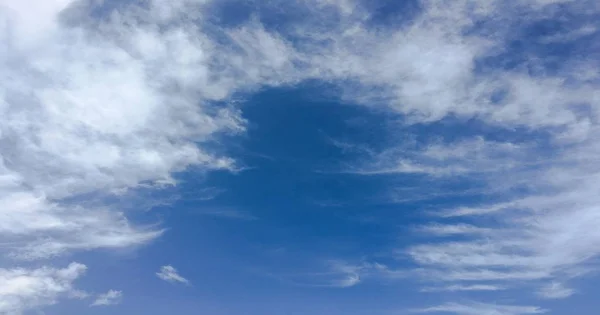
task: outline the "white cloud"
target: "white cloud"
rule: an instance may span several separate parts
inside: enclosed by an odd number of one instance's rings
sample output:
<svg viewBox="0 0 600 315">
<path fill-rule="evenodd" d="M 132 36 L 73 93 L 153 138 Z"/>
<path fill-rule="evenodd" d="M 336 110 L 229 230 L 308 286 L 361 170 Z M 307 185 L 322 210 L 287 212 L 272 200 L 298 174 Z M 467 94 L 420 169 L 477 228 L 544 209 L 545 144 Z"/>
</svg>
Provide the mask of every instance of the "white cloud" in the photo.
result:
<svg viewBox="0 0 600 315">
<path fill-rule="evenodd" d="M 502 305 L 478 303 L 449 303 L 443 305 L 417 310 L 418 313 L 449 313 L 459 315 L 514 315 L 537 314 L 545 313 L 546 311 L 537 307 L 531 306 L 522 306 Z"/>
<path fill-rule="evenodd" d="M 244 132 L 245 122 L 237 109 L 231 106 L 212 106 L 212 101 L 225 101 L 232 92 L 265 83 L 279 84 L 273 77 L 289 68 L 283 40 L 258 27 L 230 31 L 229 37 L 244 47 L 243 53 L 235 53 L 236 49 L 211 41 L 194 21 L 184 17 L 192 11 L 200 19 L 202 3 L 198 1 L 150 1 L 146 9 L 129 2 L 104 19 L 94 19 L 90 7 L 103 5 L 102 1 L 35 1 L 7 0 L 0 4 L 0 190 L 0 235 L 7 245 L 0 254 L 20 259 L 42 259 L 78 250 L 108 249 L 130 247 L 148 243 L 164 232 L 160 227 L 135 225 L 118 205 L 89 202 L 89 195 L 99 200 L 106 196 L 135 194 L 137 188 L 157 188 L 177 184 L 172 174 L 193 166 L 200 171 L 217 169 L 238 170 L 235 160 L 209 151 L 206 144 L 218 142 L 219 134 Z M 0 310 L 13 313 L 54 303 L 60 295 L 69 293 L 71 280 L 60 278 L 64 271 L 48 268 L 31 271 L 34 277 L 48 273 L 45 281 L 21 277 L 8 279 L 0 285 L 25 285 L 25 291 L 14 290 L 5 294 L 0 304 Z M 3 270 L 7 276 L 29 270 Z M 173 272 L 170 280 L 188 282 Z"/>
<path fill-rule="evenodd" d="M 524 186 L 531 194 L 479 205 L 463 205 L 440 212 L 442 217 L 467 218 L 492 216 L 501 226 L 476 222 L 471 225 L 447 224 L 425 228 L 437 236 L 462 234 L 467 239 L 412 246 L 406 250 L 421 267 L 421 275 L 435 275 L 447 282 L 533 280 L 537 281 L 578 275 L 599 253 L 597 185 L 600 175 L 597 159 L 600 148 L 597 118 L 600 98 L 594 60 L 578 59 L 564 63 L 578 66 L 531 74 L 540 58 L 530 58 L 518 69 L 478 69 L 482 59 L 503 53 L 504 44 L 513 39 L 521 18 L 532 19 L 549 14 L 544 9 L 551 1 L 456 1 L 442 6 L 434 1 L 423 1 L 421 14 L 399 29 L 374 29 L 366 26 L 367 13 L 351 1 L 315 1 L 340 11 L 339 21 L 334 26 L 315 9 L 312 22 L 290 28 L 294 41 L 264 28 L 257 19 L 235 28 L 223 29 L 217 42 L 197 21 L 202 20 L 204 1 L 151 1 L 144 8 L 128 3 L 101 20 L 93 20 L 84 10 L 68 7 L 72 1 L 31 1 L 9 0 L 0 5 L 0 146 L 0 235 L 13 245 L 8 254 L 18 258 L 39 259 L 75 250 L 127 247 L 144 244 L 161 235 L 161 228 L 137 226 L 119 209 L 77 202 L 90 194 L 103 196 L 134 191 L 137 187 L 160 187 L 177 183 L 172 174 L 194 166 L 201 170 L 239 169 L 235 161 L 208 149 L 222 134 L 244 132 L 245 121 L 234 106 L 214 106 L 213 101 L 227 101 L 232 93 L 250 91 L 261 86 L 292 84 L 305 79 L 318 79 L 340 84 L 344 97 L 371 107 L 382 107 L 407 116 L 408 123 L 434 123 L 444 118 L 475 119 L 489 127 L 545 136 L 548 143 L 531 140 L 491 140 L 481 135 L 450 142 L 430 141 L 426 146 L 385 150 L 372 165 L 354 171 L 367 174 L 417 173 L 440 181 L 455 176 L 475 178 L 492 194 Z M 365 271 L 339 269 L 337 286 L 354 286 Z M 169 266 L 162 267 L 160 274 L 176 282 L 188 282 Z M 476 32 L 470 28 L 482 19 L 493 25 Z M 595 30 L 588 28 L 583 32 L 589 36 Z"/>
<path fill-rule="evenodd" d="M 115 305 L 120 303 L 123 297 L 122 291 L 113 290 L 109 290 L 109 291 L 103 294 L 99 294 L 96 298 L 96 300 L 90 305 L 93 306 L 104 306 Z"/>
<path fill-rule="evenodd" d="M 423 292 L 439 292 L 446 291 L 450 292 L 469 291 L 496 291 L 505 290 L 506 288 L 500 286 L 494 285 L 478 284 L 473 285 L 453 285 L 437 287 L 427 287 L 420 290 Z"/>
<path fill-rule="evenodd" d="M 375 276 L 386 272 L 385 267 L 381 265 L 365 263 L 359 264 L 353 264 L 338 260 L 328 260 L 321 266 L 316 267 L 307 272 L 279 273 L 270 273 L 270 275 L 275 277 L 284 282 L 299 286 L 329 288 L 340 288 L 340 289 L 353 287 L 358 285 L 366 278 Z"/>
<path fill-rule="evenodd" d="M 566 287 L 561 283 L 557 282 L 552 282 L 540 288 L 537 293 L 541 297 L 547 299 L 561 299 L 569 297 L 575 293 L 574 289 Z"/>
<path fill-rule="evenodd" d="M 600 253 L 595 245 L 600 238 L 593 226 L 598 222 L 597 199 L 594 188 L 599 175 L 592 164 L 586 160 L 592 149 L 587 142 L 585 154 L 578 154 L 579 149 L 570 152 L 571 158 L 558 157 L 547 167 L 540 168 L 531 173 L 527 171 L 523 173 L 516 171 L 505 174 L 496 174 L 490 178 L 499 182 L 513 177 L 519 183 L 538 193 L 480 207 L 461 207 L 450 211 L 442 210 L 441 215 L 445 217 L 465 217 L 473 219 L 480 217 L 493 217 L 494 221 L 478 221 L 477 227 L 469 226 L 470 230 L 479 232 L 470 234 L 469 238 L 438 243 L 411 246 L 407 251 L 410 256 L 429 271 L 425 273 L 446 281 L 474 280 L 519 280 L 552 279 L 577 276 L 590 268 L 589 262 Z M 435 235 L 440 235 L 439 228 L 429 231 Z"/>
<path fill-rule="evenodd" d="M 20 1 L 8 1 L 3 10 L 4 23 L 11 26 L 3 31 L 6 48 L 0 57 L 13 61 L 3 66 L 0 112 L 4 118 L 1 126 L 2 174 L 8 181 L 0 199 L 15 206 L 37 199 L 30 213 L 46 212 L 34 225 L 19 215 L 11 214 L 11 220 L 22 227 L 21 240 L 39 232 L 42 226 L 48 243 L 58 248 L 69 249 L 120 246 L 118 242 L 102 242 L 74 245 L 75 241 L 58 239 L 49 232 L 73 230 L 95 232 L 110 223 L 79 230 L 64 213 L 76 213 L 86 209 L 61 205 L 61 200 L 92 192 L 113 193 L 146 185 L 175 184 L 171 174 L 193 165 L 208 169 L 236 169 L 234 160 L 212 154 L 201 144 L 213 140 L 218 133 L 244 131 L 244 121 L 234 108 L 209 106 L 210 101 L 227 99 L 231 93 L 264 85 L 291 84 L 307 78 L 317 78 L 336 82 L 349 79 L 360 84 L 347 97 L 374 99 L 360 87 L 382 87 L 381 94 L 391 108 L 407 115 L 415 121 L 435 121 L 451 114 L 468 117 L 476 115 L 487 122 L 504 125 L 565 126 L 575 130 L 587 122 L 578 119 L 569 106 L 590 99 L 594 94 L 592 86 L 585 84 L 575 89 L 565 85 L 560 78 L 533 78 L 518 72 L 496 73 L 483 77 L 474 72 L 475 61 L 498 44 L 483 36 L 464 36 L 462 30 L 472 24 L 475 17 L 507 14 L 492 3 L 488 6 L 478 5 L 468 10 L 469 1 L 457 3 L 443 10 L 429 2 L 424 3 L 425 11 L 406 29 L 372 32 L 363 25 L 365 17 L 356 5 L 348 1 L 319 2 L 341 11 L 342 20 L 322 35 L 325 45 L 313 45 L 313 40 L 290 42 L 253 21 L 238 28 L 224 30 L 230 45 L 216 42 L 188 17 L 193 13 L 196 19 L 203 14 L 203 2 L 183 1 L 152 1 L 146 9 L 129 4 L 102 21 L 92 21 L 79 10 L 66 10 L 60 17 L 83 25 L 77 29 L 58 21 L 58 13 L 69 5 L 67 1 L 45 2 L 44 10 L 32 12 Z M 373 172 L 404 172 L 445 175 L 470 173 L 474 171 L 501 172 L 518 166 L 497 162 L 505 154 L 521 154 L 520 147 L 478 140 L 463 145 L 467 152 L 434 145 L 418 153 L 429 160 L 417 163 L 410 156 L 376 168 Z M 109 214 L 102 217 L 123 228 L 112 231 L 127 246 L 144 243 L 159 235 L 161 231 L 142 231 L 126 222 L 125 216 Z M 318 25 L 308 24 L 295 27 L 296 36 L 313 36 Z M 490 107 L 489 98 L 498 88 L 508 91 L 505 100 Z M 45 21 L 47 32 L 27 31 L 36 26 L 38 21 Z M 48 249 L 48 255 L 63 251 Z M 4 234 L 14 234 L 12 230 L 0 231 Z M 100 211 L 89 210 L 91 216 Z M 101 23 L 92 27 L 88 23 Z"/>
<path fill-rule="evenodd" d="M 345 277 L 341 279 L 333 280 L 328 286 L 332 287 L 343 288 L 352 287 L 358 284 L 361 280 L 359 275 L 354 273 L 350 273 L 350 274 L 345 275 Z"/>
<path fill-rule="evenodd" d="M 60 298 L 81 297 L 83 293 L 73 288 L 73 282 L 79 278 L 86 270 L 86 266 L 78 263 L 72 263 L 67 267 L 62 269 L 58 269 L 50 267 L 43 267 L 36 269 L 25 269 L 21 268 L 7 269 L 0 269 L 0 313 L 10 315 L 18 315 L 30 310 L 57 303 Z"/>
<path fill-rule="evenodd" d="M 544 37 L 540 41 L 543 43 L 564 42 L 577 40 L 579 38 L 595 34 L 598 30 L 597 27 L 591 24 L 586 24 L 579 28 L 563 33 L 556 34 Z"/>
<path fill-rule="evenodd" d="M 406 28 L 373 31 L 365 27 L 361 18 L 344 20 L 338 28 L 322 36 L 330 40 L 331 46 L 321 49 L 319 56 L 310 59 L 318 65 L 321 76 L 333 80 L 354 80 L 359 83 L 348 88 L 348 96 L 354 101 L 363 99 L 366 103 L 387 105 L 401 113 L 406 114 L 415 122 L 433 122 L 451 115 L 467 119 L 475 116 L 483 121 L 498 125 L 515 125 L 558 126 L 583 124 L 569 108 L 570 104 L 588 101 L 595 93 L 594 86 L 585 83 L 575 87 L 567 85 L 560 78 L 546 77 L 533 78 L 518 71 L 493 71 L 481 73 L 476 67 L 480 59 L 498 53 L 503 47 L 503 36 L 515 36 L 509 32 L 510 23 L 518 22 L 512 14 L 517 11 L 535 16 L 537 11 L 524 3 L 458 1 L 440 8 L 435 2 L 423 1 L 423 12 Z M 464 32 L 477 21 L 487 19 L 494 27 L 489 33 L 472 32 L 467 36 Z M 493 103 L 493 95 L 499 91 L 506 91 L 506 97 Z M 303 32 L 310 34 L 310 29 Z"/>
<path fill-rule="evenodd" d="M 331 262 L 332 278 L 327 285 L 331 287 L 344 288 L 353 287 L 361 282 L 361 272 L 362 274 L 366 266 L 355 266 L 339 262 Z"/>
<path fill-rule="evenodd" d="M 38 40 L 47 34 L 56 31 L 57 26 L 56 15 L 60 12 L 75 0 L 58 0 L 40 1 L 34 0 L 12 1 L 8 0 L 0 3 L 0 19 L 5 20 L 3 22 L 5 29 L 0 28 L 0 36 L 13 35 L 19 38 L 18 44 L 22 47 L 27 47 L 34 44 L 34 41 Z M 35 10 L 31 9 L 35 6 Z M 13 34 L 6 34 L 9 32 Z"/>
<path fill-rule="evenodd" d="M 175 268 L 169 265 L 166 265 L 161 267 L 159 272 L 155 273 L 159 278 L 168 282 L 175 283 L 181 283 L 188 284 L 189 282 L 186 278 L 182 277 Z"/>
<path fill-rule="evenodd" d="M 447 235 L 462 235 L 479 234 L 483 234 L 492 230 L 486 228 L 478 227 L 473 225 L 461 223 L 462 224 L 431 224 L 418 227 L 417 230 L 420 232 L 434 235 L 438 235 L 442 236 Z"/>
<path fill-rule="evenodd" d="M 428 135 L 422 142 L 410 141 L 368 156 L 372 160 L 349 170 L 361 174 L 411 174 L 425 177 L 418 193 L 429 197 L 429 185 L 451 180 L 478 184 L 486 202 L 479 204 L 459 204 L 435 213 L 452 221 L 423 226 L 420 230 L 435 237 L 448 236 L 448 240 L 409 246 L 405 252 L 420 266 L 416 273 L 429 280 L 449 284 L 438 287 L 451 289 L 474 288 L 486 280 L 488 288 L 520 286 L 579 276 L 596 267 L 594 260 L 600 253 L 597 245 L 600 238 L 594 227 L 599 220 L 597 187 L 600 174 L 596 161 L 599 153 L 597 110 L 600 106 L 597 73 L 581 75 L 568 66 L 553 70 L 543 69 L 544 56 L 526 56 L 521 66 L 540 69 L 538 73 L 492 66 L 488 69 L 475 69 L 483 59 L 504 53 L 504 45 L 522 34 L 510 31 L 496 22 L 511 25 L 521 20 L 510 16 L 517 9 L 532 20 L 549 18 L 549 3 L 539 2 L 532 7 L 525 3 L 486 2 L 486 6 L 470 1 L 456 2 L 443 10 L 426 0 L 423 13 L 413 23 L 401 30 L 382 31 L 387 40 L 381 40 L 359 22 L 352 34 L 333 41 L 337 54 L 326 54 L 326 64 L 335 64 L 327 75 L 355 80 L 360 84 L 345 96 L 371 104 L 389 104 L 393 110 L 408 116 L 409 123 L 434 124 L 445 118 L 456 118 L 455 128 L 462 128 L 462 122 L 472 119 L 485 126 L 487 135 L 476 127 L 463 136 Z M 596 68 L 595 58 L 566 57 L 565 64 L 578 63 L 580 68 Z M 494 27 L 466 35 L 465 30 L 481 18 Z M 556 288 L 556 296 L 572 294 L 568 289 Z M 369 47 L 369 51 L 357 51 L 349 46 Z M 573 4 L 569 9 L 583 14 L 582 9 Z M 596 31 L 586 27 L 585 36 L 592 35 Z M 490 130 L 497 130 L 496 134 L 490 136 Z"/>
<path fill-rule="evenodd" d="M 125 247 L 146 243 L 161 234 L 161 229 L 140 227 L 128 222 L 126 215 L 118 210 L 63 202 L 66 198 L 75 200 L 84 194 L 114 194 L 147 185 L 175 184 L 171 174 L 192 165 L 205 169 L 235 169 L 233 160 L 215 155 L 202 149 L 202 143 L 211 140 L 217 132 L 242 132 L 244 123 L 237 111 L 226 107 L 210 109 L 200 105 L 207 100 L 222 98 L 226 93 L 207 85 L 206 44 L 182 24 L 160 34 L 153 26 L 136 22 L 127 28 L 121 19 L 135 21 L 137 16 L 130 11 L 115 15 L 98 28 L 71 28 L 58 18 L 88 19 L 87 15 L 76 17 L 77 10 L 66 10 L 69 1 L 35 1 L 36 5 L 19 1 L 7 1 L 0 8 L 2 21 L 7 27 L 2 29 L 3 49 L 1 53 L 0 126 L 0 202 L 2 206 L 0 235 L 12 241 L 19 250 L 12 253 L 14 257 L 41 258 L 62 253 L 68 250 Z M 153 10 L 161 11 L 168 3 L 156 2 Z M 45 31 L 35 31 L 37 26 Z"/>
<path fill-rule="evenodd" d="M 543 165 L 549 161 L 539 158 L 523 161 L 536 151 L 536 147 L 531 144 L 521 144 L 491 141 L 478 136 L 473 138 L 451 143 L 433 142 L 425 146 L 413 144 L 404 144 L 396 148 L 389 149 L 375 156 L 375 162 L 353 171 L 360 174 L 399 174 L 406 173 L 421 174 L 434 177 L 461 176 L 488 176 L 499 173 L 522 170 L 534 166 Z"/>
</svg>

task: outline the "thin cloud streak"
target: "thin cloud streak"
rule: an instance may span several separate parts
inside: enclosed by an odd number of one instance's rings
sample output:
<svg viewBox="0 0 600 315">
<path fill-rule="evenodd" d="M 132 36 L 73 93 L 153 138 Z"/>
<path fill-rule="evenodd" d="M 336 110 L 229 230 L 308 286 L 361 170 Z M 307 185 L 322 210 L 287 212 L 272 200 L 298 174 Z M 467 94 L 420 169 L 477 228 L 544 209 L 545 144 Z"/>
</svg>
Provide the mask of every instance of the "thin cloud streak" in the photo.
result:
<svg viewBox="0 0 600 315">
<path fill-rule="evenodd" d="M 179 283 L 188 284 L 190 283 L 186 278 L 182 277 L 174 267 L 169 265 L 165 265 L 167 266 L 162 266 L 159 271 L 159 272 L 156 273 L 156 276 L 165 281 L 173 283 Z"/>
<path fill-rule="evenodd" d="M 538 314 L 546 313 L 546 310 L 532 306 L 523 306 L 503 305 L 479 303 L 472 302 L 474 303 L 449 303 L 437 306 L 422 309 L 413 311 L 416 313 L 446 313 L 460 315 L 515 315 Z"/>
</svg>

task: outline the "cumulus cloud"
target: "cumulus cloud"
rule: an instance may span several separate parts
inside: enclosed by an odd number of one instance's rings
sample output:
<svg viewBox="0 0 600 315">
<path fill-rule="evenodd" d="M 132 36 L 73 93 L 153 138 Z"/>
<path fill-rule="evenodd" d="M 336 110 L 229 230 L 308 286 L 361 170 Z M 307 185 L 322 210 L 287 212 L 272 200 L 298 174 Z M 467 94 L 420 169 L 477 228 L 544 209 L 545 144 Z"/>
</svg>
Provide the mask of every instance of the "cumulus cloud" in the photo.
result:
<svg viewBox="0 0 600 315">
<path fill-rule="evenodd" d="M 77 263 L 72 263 L 63 269 L 58 269 L 51 267 L 43 267 L 36 269 L 26 269 L 22 268 L 6 269 L 0 269 L 0 313 L 11 315 L 18 315 L 28 311 L 57 303 L 60 298 L 72 298 L 83 297 L 84 293 L 75 289 L 72 283 L 85 273 L 87 266 Z"/>
<path fill-rule="evenodd" d="M 161 267 L 159 272 L 155 274 L 161 279 L 168 282 L 175 283 L 179 283 L 188 284 L 189 282 L 186 278 L 182 277 L 174 267 L 169 265 L 166 265 Z"/>
<path fill-rule="evenodd" d="M 115 305 L 120 303 L 123 297 L 122 291 L 113 290 L 109 290 L 109 291 L 103 294 L 99 294 L 96 298 L 95 301 L 89 306 L 104 306 Z"/>
</svg>

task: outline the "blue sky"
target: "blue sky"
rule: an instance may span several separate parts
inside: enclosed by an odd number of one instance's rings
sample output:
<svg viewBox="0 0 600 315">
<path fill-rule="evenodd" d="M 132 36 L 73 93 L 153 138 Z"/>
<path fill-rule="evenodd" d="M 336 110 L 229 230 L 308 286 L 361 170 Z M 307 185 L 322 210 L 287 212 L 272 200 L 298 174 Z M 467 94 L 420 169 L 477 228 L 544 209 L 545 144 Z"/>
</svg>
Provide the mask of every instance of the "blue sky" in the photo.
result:
<svg viewBox="0 0 600 315">
<path fill-rule="evenodd" d="M 274 314 L 454 314 L 459 315 L 594 314 L 599 248 L 600 115 L 600 5 L 587 0 L 423 1 L 305 0 L 298 1 L 176 0 L 4 0 L 0 2 L 0 204 L 0 314 Z"/>
</svg>

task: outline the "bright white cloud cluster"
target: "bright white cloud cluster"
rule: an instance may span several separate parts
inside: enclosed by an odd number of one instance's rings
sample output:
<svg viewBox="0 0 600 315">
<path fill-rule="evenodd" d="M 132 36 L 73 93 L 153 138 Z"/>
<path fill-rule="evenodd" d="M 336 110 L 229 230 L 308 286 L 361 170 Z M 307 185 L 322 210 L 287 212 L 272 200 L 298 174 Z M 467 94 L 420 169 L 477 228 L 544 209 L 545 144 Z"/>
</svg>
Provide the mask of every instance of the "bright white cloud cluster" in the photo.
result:
<svg viewBox="0 0 600 315">
<path fill-rule="evenodd" d="M 72 263 L 64 269 L 57 269 L 50 267 L 44 267 L 30 270 L 18 268 L 12 269 L 0 269 L 0 313 L 10 315 L 19 315 L 26 311 L 57 303 L 60 298 L 76 298 L 86 295 L 73 287 L 73 282 L 83 275 L 86 270 L 86 266 L 78 263 Z"/>
<path fill-rule="evenodd" d="M 219 133 L 244 131 L 244 122 L 236 109 L 226 107 L 208 107 L 207 102 L 224 99 L 232 88 L 246 83 L 231 82 L 231 77 L 213 78 L 210 68 L 217 67 L 214 47 L 191 22 L 174 23 L 188 7 L 198 9 L 201 4 L 193 1 L 153 1 L 148 8 L 131 7 L 104 20 L 96 20 L 86 8 L 103 2 L 8 0 L 0 3 L 0 176 L 0 234 L 8 249 L 0 254 L 20 259 L 43 259 L 75 250 L 129 247 L 146 243 L 163 233 L 160 229 L 132 224 L 121 210 L 99 204 L 91 205 L 81 196 L 122 194 L 139 187 L 158 187 L 175 182 L 171 174 L 193 165 L 201 170 L 237 168 L 232 159 L 214 154 L 204 149 L 203 143 L 214 141 Z M 22 310 L 54 303 L 57 297 L 70 291 L 72 281 L 81 274 L 82 266 L 73 264 L 69 269 L 25 269 L 5 270 L 0 312 L 18 313 Z M 115 291 L 95 303 L 113 303 Z M 248 35 L 260 37 L 265 31 L 253 30 Z M 266 43 L 276 48 L 277 40 Z M 160 24 L 173 26 L 161 30 Z"/>
<path fill-rule="evenodd" d="M 132 12 L 114 16 L 112 20 L 95 29 L 70 28 L 59 23 L 59 18 L 89 19 L 89 16 L 78 16 L 76 10 L 58 12 L 67 6 L 64 2 L 44 1 L 46 10 L 32 11 L 20 1 L 10 1 L 1 8 L 4 22 L 2 58 L 0 144 L 2 154 L 0 161 L 0 201 L 4 218 L 0 233 L 27 249 L 14 255 L 35 258 L 57 254 L 70 249 L 89 249 L 99 247 L 121 247 L 144 243 L 159 235 L 161 231 L 140 229 L 129 224 L 125 216 L 111 209 L 90 209 L 77 204 L 65 204 L 62 200 L 90 193 L 111 194 L 143 185 L 174 184 L 171 173 L 195 164 L 205 169 L 233 169 L 232 159 L 212 155 L 197 145 L 208 140 L 217 132 L 243 130 L 243 122 L 236 111 L 226 108 L 209 109 L 201 105 L 208 99 L 220 99 L 227 93 L 207 83 L 207 48 L 200 37 L 186 31 L 183 24 L 159 34 L 155 25 L 144 25 Z M 44 235 L 43 242 L 28 243 L 30 238 Z M 149 13 L 162 11 L 161 3 L 156 3 Z M 33 32 L 33 27 L 42 27 L 45 31 Z M 37 24 L 38 20 L 47 21 L 46 25 Z M 130 27 L 125 26 L 126 20 L 132 23 Z"/>
</svg>

